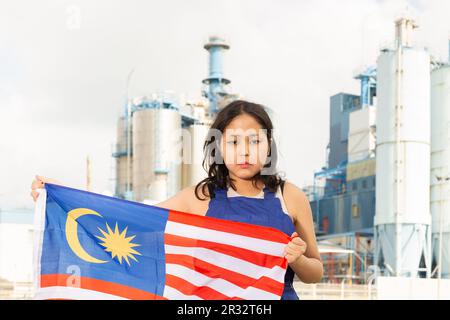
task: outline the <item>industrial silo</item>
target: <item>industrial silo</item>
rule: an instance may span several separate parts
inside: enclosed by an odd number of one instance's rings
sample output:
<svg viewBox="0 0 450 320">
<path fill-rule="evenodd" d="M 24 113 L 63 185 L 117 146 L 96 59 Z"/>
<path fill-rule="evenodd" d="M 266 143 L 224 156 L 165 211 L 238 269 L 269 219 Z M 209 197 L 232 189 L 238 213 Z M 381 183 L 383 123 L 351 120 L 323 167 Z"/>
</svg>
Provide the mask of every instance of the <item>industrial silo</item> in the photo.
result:
<svg viewBox="0 0 450 320">
<path fill-rule="evenodd" d="M 445 278 L 449 278 L 450 254 L 450 65 L 446 64 L 439 67 L 432 71 L 431 78 L 431 174 L 431 211 L 433 219 L 432 229 L 433 239 L 433 256 L 437 266 L 438 276 Z"/>
<path fill-rule="evenodd" d="M 181 116 L 177 109 L 167 106 L 163 103 L 159 104 L 154 103 L 149 105 L 151 107 L 139 108 L 133 113 L 133 155 L 132 178 L 133 184 L 132 188 L 135 201 L 142 201 L 148 199 L 155 201 L 162 201 L 173 195 L 181 189 Z"/>
<path fill-rule="evenodd" d="M 377 91 L 378 101 L 376 119 L 377 133 L 376 156 L 376 202 L 375 227 L 376 247 L 375 258 L 378 264 L 391 275 L 416 277 L 422 271 L 430 272 L 431 248 L 431 216 L 429 204 L 430 196 L 429 182 L 430 178 L 430 56 L 425 50 L 413 47 L 410 40 L 412 29 L 416 27 L 412 20 L 403 18 L 396 21 L 397 42 L 394 50 L 387 49 L 382 51 L 377 62 Z"/>
<path fill-rule="evenodd" d="M 207 177 L 207 173 L 203 167 L 202 164 L 204 156 L 203 148 L 210 126 L 209 124 L 199 123 L 188 126 L 187 135 L 183 150 L 184 154 L 184 173 L 183 186 L 185 187 L 192 186 L 198 184 L 202 180 Z"/>
</svg>

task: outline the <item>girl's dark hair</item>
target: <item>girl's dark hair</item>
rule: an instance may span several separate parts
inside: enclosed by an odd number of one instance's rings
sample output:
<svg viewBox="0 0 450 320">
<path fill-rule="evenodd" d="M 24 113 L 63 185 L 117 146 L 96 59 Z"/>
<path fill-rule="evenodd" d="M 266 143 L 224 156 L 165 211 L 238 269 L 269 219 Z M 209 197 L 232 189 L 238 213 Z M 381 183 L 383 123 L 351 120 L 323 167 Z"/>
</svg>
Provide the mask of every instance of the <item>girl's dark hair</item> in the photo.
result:
<svg viewBox="0 0 450 320">
<path fill-rule="evenodd" d="M 208 177 L 199 182 L 195 188 L 195 195 L 200 200 L 206 200 L 206 198 L 201 199 L 198 194 L 200 187 L 205 196 L 205 188 L 208 188 L 210 198 L 214 198 L 214 188 L 226 189 L 229 184 L 235 191 L 237 191 L 232 179 L 230 178 L 228 170 L 220 153 L 219 142 L 215 135 L 219 131 L 223 134 L 225 129 L 233 119 L 242 114 L 248 114 L 258 121 L 262 128 L 266 130 L 267 140 L 269 144 L 268 162 L 264 166 L 265 174 L 261 175 L 261 170 L 252 178 L 252 182 L 255 187 L 257 182 L 262 181 L 268 187 L 269 191 L 275 192 L 283 182 L 282 178 L 275 171 L 277 163 L 277 147 L 272 135 L 273 125 L 269 116 L 262 105 L 241 100 L 237 100 L 230 103 L 219 112 L 209 130 L 203 147 L 204 157 L 202 164 L 208 175 Z M 217 158 L 221 160 L 216 162 Z"/>
</svg>

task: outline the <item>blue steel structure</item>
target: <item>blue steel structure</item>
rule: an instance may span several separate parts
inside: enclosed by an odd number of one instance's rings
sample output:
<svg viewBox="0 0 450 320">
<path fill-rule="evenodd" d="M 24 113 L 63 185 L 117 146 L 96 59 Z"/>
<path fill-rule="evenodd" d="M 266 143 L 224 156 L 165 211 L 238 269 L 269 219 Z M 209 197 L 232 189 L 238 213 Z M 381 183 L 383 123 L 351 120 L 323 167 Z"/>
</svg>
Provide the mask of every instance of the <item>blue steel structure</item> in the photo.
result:
<svg viewBox="0 0 450 320">
<path fill-rule="evenodd" d="M 229 45 L 221 38 L 213 36 L 209 38 L 209 41 L 203 46 L 209 53 L 209 73 L 207 78 L 202 81 L 208 87 L 203 91 L 203 95 L 209 100 L 209 115 L 211 116 L 215 114 L 219 111 L 219 103 L 222 98 L 228 95 L 226 87 L 231 81 L 223 77 L 223 55 L 224 51 L 229 49 Z"/>
<path fill-rule="evenodd" d="M 354 78 L 361 81 L 361 94 L 360 92 L 361 106 L 363 107 L 368 106 L 373 104 L 373 98 L 376 94 L 376 67 L 374 66 L 369 67 L 360 74 Z"/>
</svg>

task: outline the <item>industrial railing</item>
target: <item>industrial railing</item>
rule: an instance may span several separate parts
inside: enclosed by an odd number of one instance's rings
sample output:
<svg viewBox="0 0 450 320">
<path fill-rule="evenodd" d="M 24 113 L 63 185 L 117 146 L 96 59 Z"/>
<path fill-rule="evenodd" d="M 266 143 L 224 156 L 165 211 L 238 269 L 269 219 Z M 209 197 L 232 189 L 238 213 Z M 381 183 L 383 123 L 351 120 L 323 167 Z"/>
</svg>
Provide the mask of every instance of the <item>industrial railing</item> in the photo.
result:
<svg viewBox="0 0 450 320">
<path fill-rule="evenodd" d="M 369 300 L 376 299 L 376 287 L 372 285 L 348 284 L 345 280 L 340 283 L 326 283 L 306 284 L 299 281 L 294 281 L 294 287 L 298 295 L 301 300 Z"/>
<path fill-rule="evenodd" d="M 0 282 L 0 300 L 28 300 L 34 298 L 34 290 L 33 283 L 27 282 Z"/>
<path fill-rule="evenodd" d="M 299 281 L 294 281 L 294 287 L 301 300 L 369 300 L 376 299 L 376 287 L 370 284 L 366 285 L 349 284 L 343 281 L 339 284 L 320 283 L 312 284 L 306 284 Z M 0 300 L 26 300 L 33 299 L 34 295 L 33 287 L 31 283 L 16 283 L 12 284 L 0 284 Z"/>
</svg>

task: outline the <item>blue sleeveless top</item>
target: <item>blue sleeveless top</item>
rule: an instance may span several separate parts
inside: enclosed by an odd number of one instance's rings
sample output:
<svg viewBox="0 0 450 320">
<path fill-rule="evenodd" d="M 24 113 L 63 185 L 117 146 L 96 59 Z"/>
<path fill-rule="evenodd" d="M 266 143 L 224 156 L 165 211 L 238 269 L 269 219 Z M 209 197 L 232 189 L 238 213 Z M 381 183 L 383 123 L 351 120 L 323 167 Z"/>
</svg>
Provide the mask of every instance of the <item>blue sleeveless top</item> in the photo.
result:
<svg viewBox="0 0 450 320">
<path fill-rule="evenodd" d="M 274 192 L 270 192 L 266 185 L 264 188 L 264 199 L 243 196 L 227 197 L 227 190 L 218 188 L 214 189 L 215 197 L 211 198 L 209 204 L 208 209 L 205 215 L 218 218 L 270 227 L 278 229 L 290 236 L 296 230 L 289 215 L 283 212 L 280 199 L 276 197 Z M 288 264 L 284 280 L 285 284 L 281 300 L 299 300 L 293 286 L 293 281 L 295 274 Z"/>
</svg>

